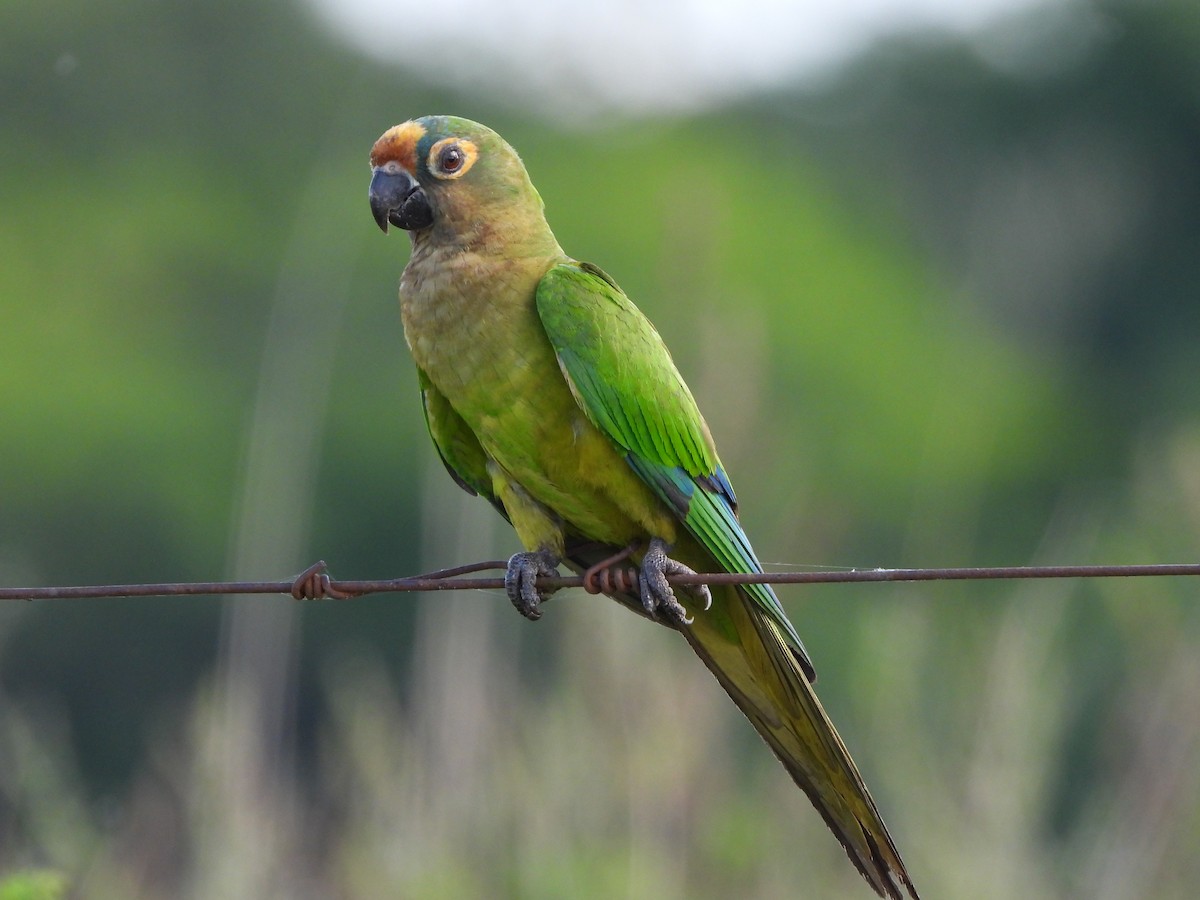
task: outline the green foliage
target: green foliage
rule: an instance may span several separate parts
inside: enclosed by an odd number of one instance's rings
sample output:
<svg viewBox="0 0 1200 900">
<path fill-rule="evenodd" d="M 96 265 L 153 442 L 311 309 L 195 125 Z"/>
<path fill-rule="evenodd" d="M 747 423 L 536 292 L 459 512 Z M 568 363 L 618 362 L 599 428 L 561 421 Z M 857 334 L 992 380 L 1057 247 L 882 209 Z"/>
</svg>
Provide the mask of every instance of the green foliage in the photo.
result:
<svg viewBox="0 0 1200 900">
<path fill-rule="evenodd" d="M 42 870 L 34 870 L 14 874 L 0 878 L 0 900 L 59 900 L 67 895 L 68 881 L 61 873 Z"/>
</svg>

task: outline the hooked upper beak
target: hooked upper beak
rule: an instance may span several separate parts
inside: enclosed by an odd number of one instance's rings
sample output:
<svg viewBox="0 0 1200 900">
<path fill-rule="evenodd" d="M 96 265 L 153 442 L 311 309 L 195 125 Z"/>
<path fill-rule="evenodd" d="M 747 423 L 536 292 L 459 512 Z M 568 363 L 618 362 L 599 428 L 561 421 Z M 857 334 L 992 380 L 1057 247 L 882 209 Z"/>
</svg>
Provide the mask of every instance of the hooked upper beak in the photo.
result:
<svg viewBox="0 0 1200 900">
<path fill-rule="evenodd" d="M 369 189 L 369 197 L 373 218 L 383 232 L 387 233 L 389 222 L 397 227 L 411 231 L 423 229 L 432 224 L 432 211 L 424 192 L 414 178 L 403 169 L 387 170 L 377 166 L 373 171 Z"/>
</svg>

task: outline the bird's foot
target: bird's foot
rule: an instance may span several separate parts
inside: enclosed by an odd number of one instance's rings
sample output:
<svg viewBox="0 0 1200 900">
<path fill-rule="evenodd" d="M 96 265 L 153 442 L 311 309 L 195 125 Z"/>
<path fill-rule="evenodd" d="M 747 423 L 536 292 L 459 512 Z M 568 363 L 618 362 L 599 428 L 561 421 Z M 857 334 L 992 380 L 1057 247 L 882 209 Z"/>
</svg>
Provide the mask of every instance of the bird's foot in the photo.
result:
<svg viewBox="0 0 1200 900">
<path fill-rule="evenodd" d="M 667 580 L 667 575 L 693 575 L 698 574 L 689 567 L 667 556 L 665 541 L 659 538 L 653 538 L 642 560 L 639 579 L 640 595 L 644 607 L 650 618 L 657 618 L 661 615 L 682 624 L 691 624 L 693 620 L 676 597 L 673 589 Z M 702 584 L 685 588 L 703 602 L 706 610 L 712 605 L 711 593 L 707 585 Z"/>
<path fill-rule="evenodd" d="M 506 591 L 511 602 L 522 615 L 531 620 L 536 620 L 541 617 L 540 603 L 552 594 L 552 590 L 539 590 L 536 582 L 539 576 L 553 576 L 559 574 L 557 568 L 559 560 L 549 549 L 540 551 L 518 552 L 509 559 L 504 579 Z"/>
<path fill-rule="evenodd" d="M 332 586 L 331 579 L 326 570 L 326 563 L 322 560 L 315 563 L 296 576 L 292 585 L 291 594 L 296 600 L 307 599 L 350 599 L 358 595 L 352 593 L 344 592 Z"/>
</svg>

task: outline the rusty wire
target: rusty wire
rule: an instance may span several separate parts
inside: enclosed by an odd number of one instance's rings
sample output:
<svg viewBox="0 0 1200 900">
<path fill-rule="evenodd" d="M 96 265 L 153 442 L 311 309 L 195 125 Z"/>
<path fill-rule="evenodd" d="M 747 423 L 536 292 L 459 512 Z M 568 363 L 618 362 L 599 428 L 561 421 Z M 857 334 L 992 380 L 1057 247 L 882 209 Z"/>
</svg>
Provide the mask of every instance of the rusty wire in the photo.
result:
<svg viewBox="0 0 1200 900">
<path fill-rule="evenodd" d="M 335 580 L 326 575 L 324 562 L 316 563 L 291 580 L 260 582 L 206 582 L 44 587 L 0 587 L 0 600 L 32 600 L 237 594 L 279 594 L 313 598 L 349 598 L 377 593 L 400 593 L 453 590 L 503 590 L 503 577 L 477 577 L 476 572 L 506 569 L 506 560 L 491 560 L 417 575 L 387 580 Z M 973 580 L 1200 576 L 1200 564 L 1152 564 L 1148 565 L 1093 565 L 939 568 L 881 568 L 796 571 L 749 574 L 721 573 L 667 576 L 673 585 L 707 584 L 712 585 L 760 583 L 783 584 L 950 581 Z M 604 592 L 636 584 L 636 569 L 625 566 L 590 573 L 594 579 L 592 585 Z M 585 586 L 584 576 L 539 577 L 537 584 L 543 591 Z"/>
</svg>

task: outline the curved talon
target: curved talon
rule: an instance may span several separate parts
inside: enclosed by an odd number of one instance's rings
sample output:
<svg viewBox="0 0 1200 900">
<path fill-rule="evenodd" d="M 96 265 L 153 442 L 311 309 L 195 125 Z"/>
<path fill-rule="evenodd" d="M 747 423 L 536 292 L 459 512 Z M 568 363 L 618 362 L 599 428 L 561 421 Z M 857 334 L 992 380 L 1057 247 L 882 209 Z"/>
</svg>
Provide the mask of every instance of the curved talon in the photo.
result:
<svg viewBox="0 0 1200 900">
<path fill-rule="evenodd" d="M 292 585 L 291 594 L 295 600 L 311 599 L 351 599 L 357 594 L 344 592 L 332 586 L 330 577 L 326 571 L 326 564 L 323 560 L 319 560 L 295 577 Z"/>
<path fill-rule="evenodd" d="M 665 613 L 668 618 L 683 624 L 691 624 L 693 620 L 678 600 L 666 576 L 671 575 L 693 575 L 698 574 L 689 567 L 667 556 L 665 542 L 659 538 L 653 538 L 642 561 L 639 581 L 641 599 L 646 612 L 653 618 L 658 618 L 660 613 Z M 688 586 L 689 592 L 703 601 L 705 611 L 712 605 L 711 593 L 707 585 Z"/>
<path fill-rule="evenodd" d="M 554 590 L 538 590 L 537 579 L 541 576 L 553 576 L 558 574 L 558 558 L 548 550 L 520 552 L 510 557 L 504 578 L 506 593 L 516 609 L 529 620 L 536 620 L 541 617 L 540 604 L 552 594 Z"/>
</svg>

